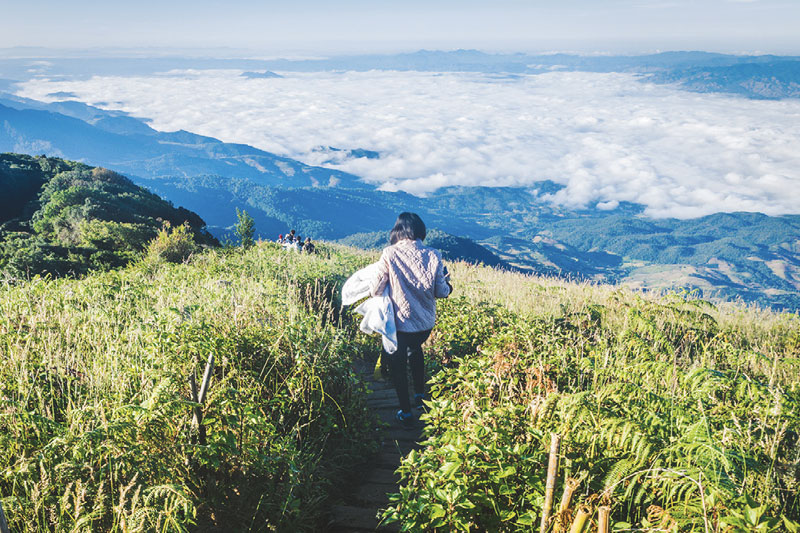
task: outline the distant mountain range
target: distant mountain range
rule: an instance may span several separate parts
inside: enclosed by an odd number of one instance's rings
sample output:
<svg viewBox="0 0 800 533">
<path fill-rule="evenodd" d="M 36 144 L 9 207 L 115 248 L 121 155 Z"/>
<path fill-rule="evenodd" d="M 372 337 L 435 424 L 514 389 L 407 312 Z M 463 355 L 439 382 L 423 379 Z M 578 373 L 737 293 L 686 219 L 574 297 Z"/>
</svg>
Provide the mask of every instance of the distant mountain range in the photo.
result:
<svg viewBox="0 0 800 533">
<path fill-rule="evenodd" d="M 676 68 L 659 72 L 651 75 L 646 79 L 658 83 L 675 83 L 684 89 L 697 92 L 718 92 L 735 94 L 758 99 L 800 98 L 800 61 L 795 60 L 789 61 L 779 61 L 744 63 L 726 66 L 693 66 L 685 68 Z"/>
<path fill-rule="evenodd" d="M 444 258 L 448 260 L 461 260 L 509 270 L 515 269 L 485 247 L 478 244 L 470 239 L 449 234 L 434 228 L 427 230 L 425 244 L 441 251 Z M 357 233 L 338 240 L 339 243 L 360 248 L 374 250 L 380 250 L 389 244 L 389 231 L 380 231 L 379 232 Z"/>
<path fill-rule="evenodd" d="M 260 72 L 256 72 L 246 71 L 241 74 L 241 76 L 250 79 L 279 79 L 284 77 L 271 71 Z"/>
<path fill-rule="evenodd" d="M 350 174 L 304 164 L 247 146 L 227 143 L 187 132 L 159 133 L 139 119 L 73 102 L 46 104 L 8 96 L 0 100 L 0 151 L 16 151 L 65 157 L 116 170 L 168 200 L 198 213 L 216 236 L 224 236 L 235 222 L 235 207 L 244 208 L 254 217 L 259 235 L 272 239 L 291 228 L 315 239 L 341 239 L 365 247 L 379 246 L 400 211 L 409 210 L 420 214 L 428 226 L 442 231 L 438 243 L 453 252 L 451 256 L 537 273 L 656 289 L 700 288 L 707 297 L 735 298 L 783 309 L 800 310 L 800 215 L 771 217 L 755 213 L 718 214 L 691 220 L 647 219 L 640 205 L 623 203 L 611 211 L 598 209 L 568 210 L 553 205 L 544 198 L 561 187 L 547 180 L 526 188 L 453 187 L 441 189 L 425 198 L 378 190 Z M 330 157 L 381 157 L 377 153 L 351 147 L 320 147 Z"/>
<path fill-rule="evenodd" d="M 558 70 L 596 72 L 623 72 L 641 74 L 644 81 L 675 84 L 687 90 L 703 92 L 724 92 L 755 98 L 795 98 L 799 96 L 797 84 L 800 73 L 800 57 L 767 55 L 748 56 L 691 51 L 626 56 L 614 55 L 586 55 L 564 54 L 487 53 L 476 50 L 458 50 L 452 51 L 421 50 L 411 53 L 358 55 L 313 59 L 274 59 L 268 60 L 177 57 L 54 57 L 46 55 L 34 58 L 0 58 L 0 90 L 8 90 L 14 82 L 27 80 L 36 75 L 65 78 L 92 75 L 146 75 L 173 70 L 200 69 L 236 69 L 246 71 L 241 75 L 248 78 L 281 78 L 280 72 L 359 71 L 377 70 L 455 72 L 479 72 L 503 75 L 539 74 Z"/>
<path fill-rule="evenodd" d="M 344 172 L 308 165 L 242 144 L 225 143 L 215 139 L 184 131 L 164 133 L 152 129 L 143 121 L 118 112 L 109 112 L 75 101 L 66 101 L 47 104 L 0 93 L 0 151 L 45 154 L 104 166 L 133 177 L 152 178 L 201 175 L 205 174 L 230 175 L 249 179 L 260 185 L 295 187 L 339 187 L 368 188 L 358 177 Z"/>
</svg>

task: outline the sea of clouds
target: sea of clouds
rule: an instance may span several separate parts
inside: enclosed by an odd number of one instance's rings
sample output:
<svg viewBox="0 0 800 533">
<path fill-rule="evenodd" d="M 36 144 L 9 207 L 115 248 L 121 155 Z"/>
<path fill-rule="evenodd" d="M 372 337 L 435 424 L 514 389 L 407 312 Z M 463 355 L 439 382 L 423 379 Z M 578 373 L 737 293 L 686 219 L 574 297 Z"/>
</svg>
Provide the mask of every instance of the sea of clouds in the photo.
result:
<svg viewBox="0 0 800 533">
<path fill-rule="evenodd" d="M 594 205 L 611 210 L 621 201 L 643 204 L 649 216 L 689 218 L 721 211 L 756 211 L 774 215 L 800 212 L 800 100 L 758 101 L 736 97 L 686 92 L 673 87 L 642 83 L 634 75 L 561 72 L 527 76 L 379 71 L 354 72 L 283 73 L 283 79 L 246 79 L 237 70 L 171 72 L 150 77 L 103 77 L 66 81 L 35 79 L 22 85 L 18 95 L 45 101 L 55 100 L 49 93 L 71 92 L 81 101 L 107 109 L 119 109 L 150 120 L 151 127 L 165 131 L 182 129 L 232 142 L 245 143 L 281 155 L 354 173 L 386 190 L 403 190 L 420 195 L 448 185 L 522 186 L 547 178 L 566 186 L 549 200 L 567 207 Z M 320 146 L 378 151 L 379 159 L 343 157 L 341 153 L 319 150 Z"/>
</svg>

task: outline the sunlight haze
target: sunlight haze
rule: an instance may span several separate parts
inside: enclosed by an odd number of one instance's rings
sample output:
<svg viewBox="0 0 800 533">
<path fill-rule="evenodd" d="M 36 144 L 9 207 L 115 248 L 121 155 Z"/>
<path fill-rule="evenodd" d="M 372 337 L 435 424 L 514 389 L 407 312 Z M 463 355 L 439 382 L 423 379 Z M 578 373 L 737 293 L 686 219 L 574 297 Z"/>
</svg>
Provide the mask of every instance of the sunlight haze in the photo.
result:
<svg viewBox="0 0 800 533">
<path fill-rule="evenodd" d="M 377 51 L 387 52 L 420 48 L 478 48 L 486 50 L 640 53 L 667 50 L 699 49 L 733 53 L 800 53 L 800 35 L 796 30 L 800 16 L 800 3 L 786 0 L 686 0 L 656 1 L 634 0 L 543 2 L 504 0 L 497 2 L 457 1 L 421 2 L 312 1 L 255 3 L 238 0 L 227 2 L 192 1 L 156 2 L 149 0 L 132 3 L 80 1 L 64 3 L 32 1 L 4 6 L 6 24 L 0 37 L 0 48 L 35 46 L 63 48 L 145 47 L 244 48 L 254 52 L 296 50 L 333 53 Z"/>
</svg>

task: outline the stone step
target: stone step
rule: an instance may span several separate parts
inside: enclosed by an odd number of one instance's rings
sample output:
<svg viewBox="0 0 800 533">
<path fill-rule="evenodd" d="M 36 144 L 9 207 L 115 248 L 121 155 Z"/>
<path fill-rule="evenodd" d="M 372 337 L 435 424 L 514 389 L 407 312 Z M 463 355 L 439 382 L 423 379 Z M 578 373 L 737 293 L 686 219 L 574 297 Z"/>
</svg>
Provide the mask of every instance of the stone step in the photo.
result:
<svg viewBox="0 0 800 533">
<path fill-rule="evenodd" d="M 391 484 L 379 484 L 371 483 L 369 484 L 365 484 L 359 487 L 354 496 L 357 501 L 364 504 L 374 504 L 380 508 L 385 508 L 389 503 L 387 495 L 389 493 L 393 493 L 398 491 L 397 485 Z"/>
</svg>

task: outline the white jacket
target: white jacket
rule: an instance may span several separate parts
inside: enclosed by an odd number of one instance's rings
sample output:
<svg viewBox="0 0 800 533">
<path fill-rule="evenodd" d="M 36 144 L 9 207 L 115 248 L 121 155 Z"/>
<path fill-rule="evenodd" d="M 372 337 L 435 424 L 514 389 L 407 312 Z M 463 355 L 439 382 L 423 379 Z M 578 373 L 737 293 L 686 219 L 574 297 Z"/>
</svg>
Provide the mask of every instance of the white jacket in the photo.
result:
<svg viewBox="0 0 800 533">
<path fill-rule="evenodd" d="M 365 333 L 378 333 L 382 335 L 383 348 L 388 353 L 394 353 L 397 349 L 397 333 L 392 302 L 389 296 L 389 289 L 388 284 L 379 296 L 370 297 L 355 309 L 356 313 L 364 315 L 360 325 L 360 330 Z M 342 288 L 342 306 L 350 305 L 370 295 L 370 283 L 379 274 L 380 264 L 376 263 L 361 269 L 348 278 Z"/>
</svg>

